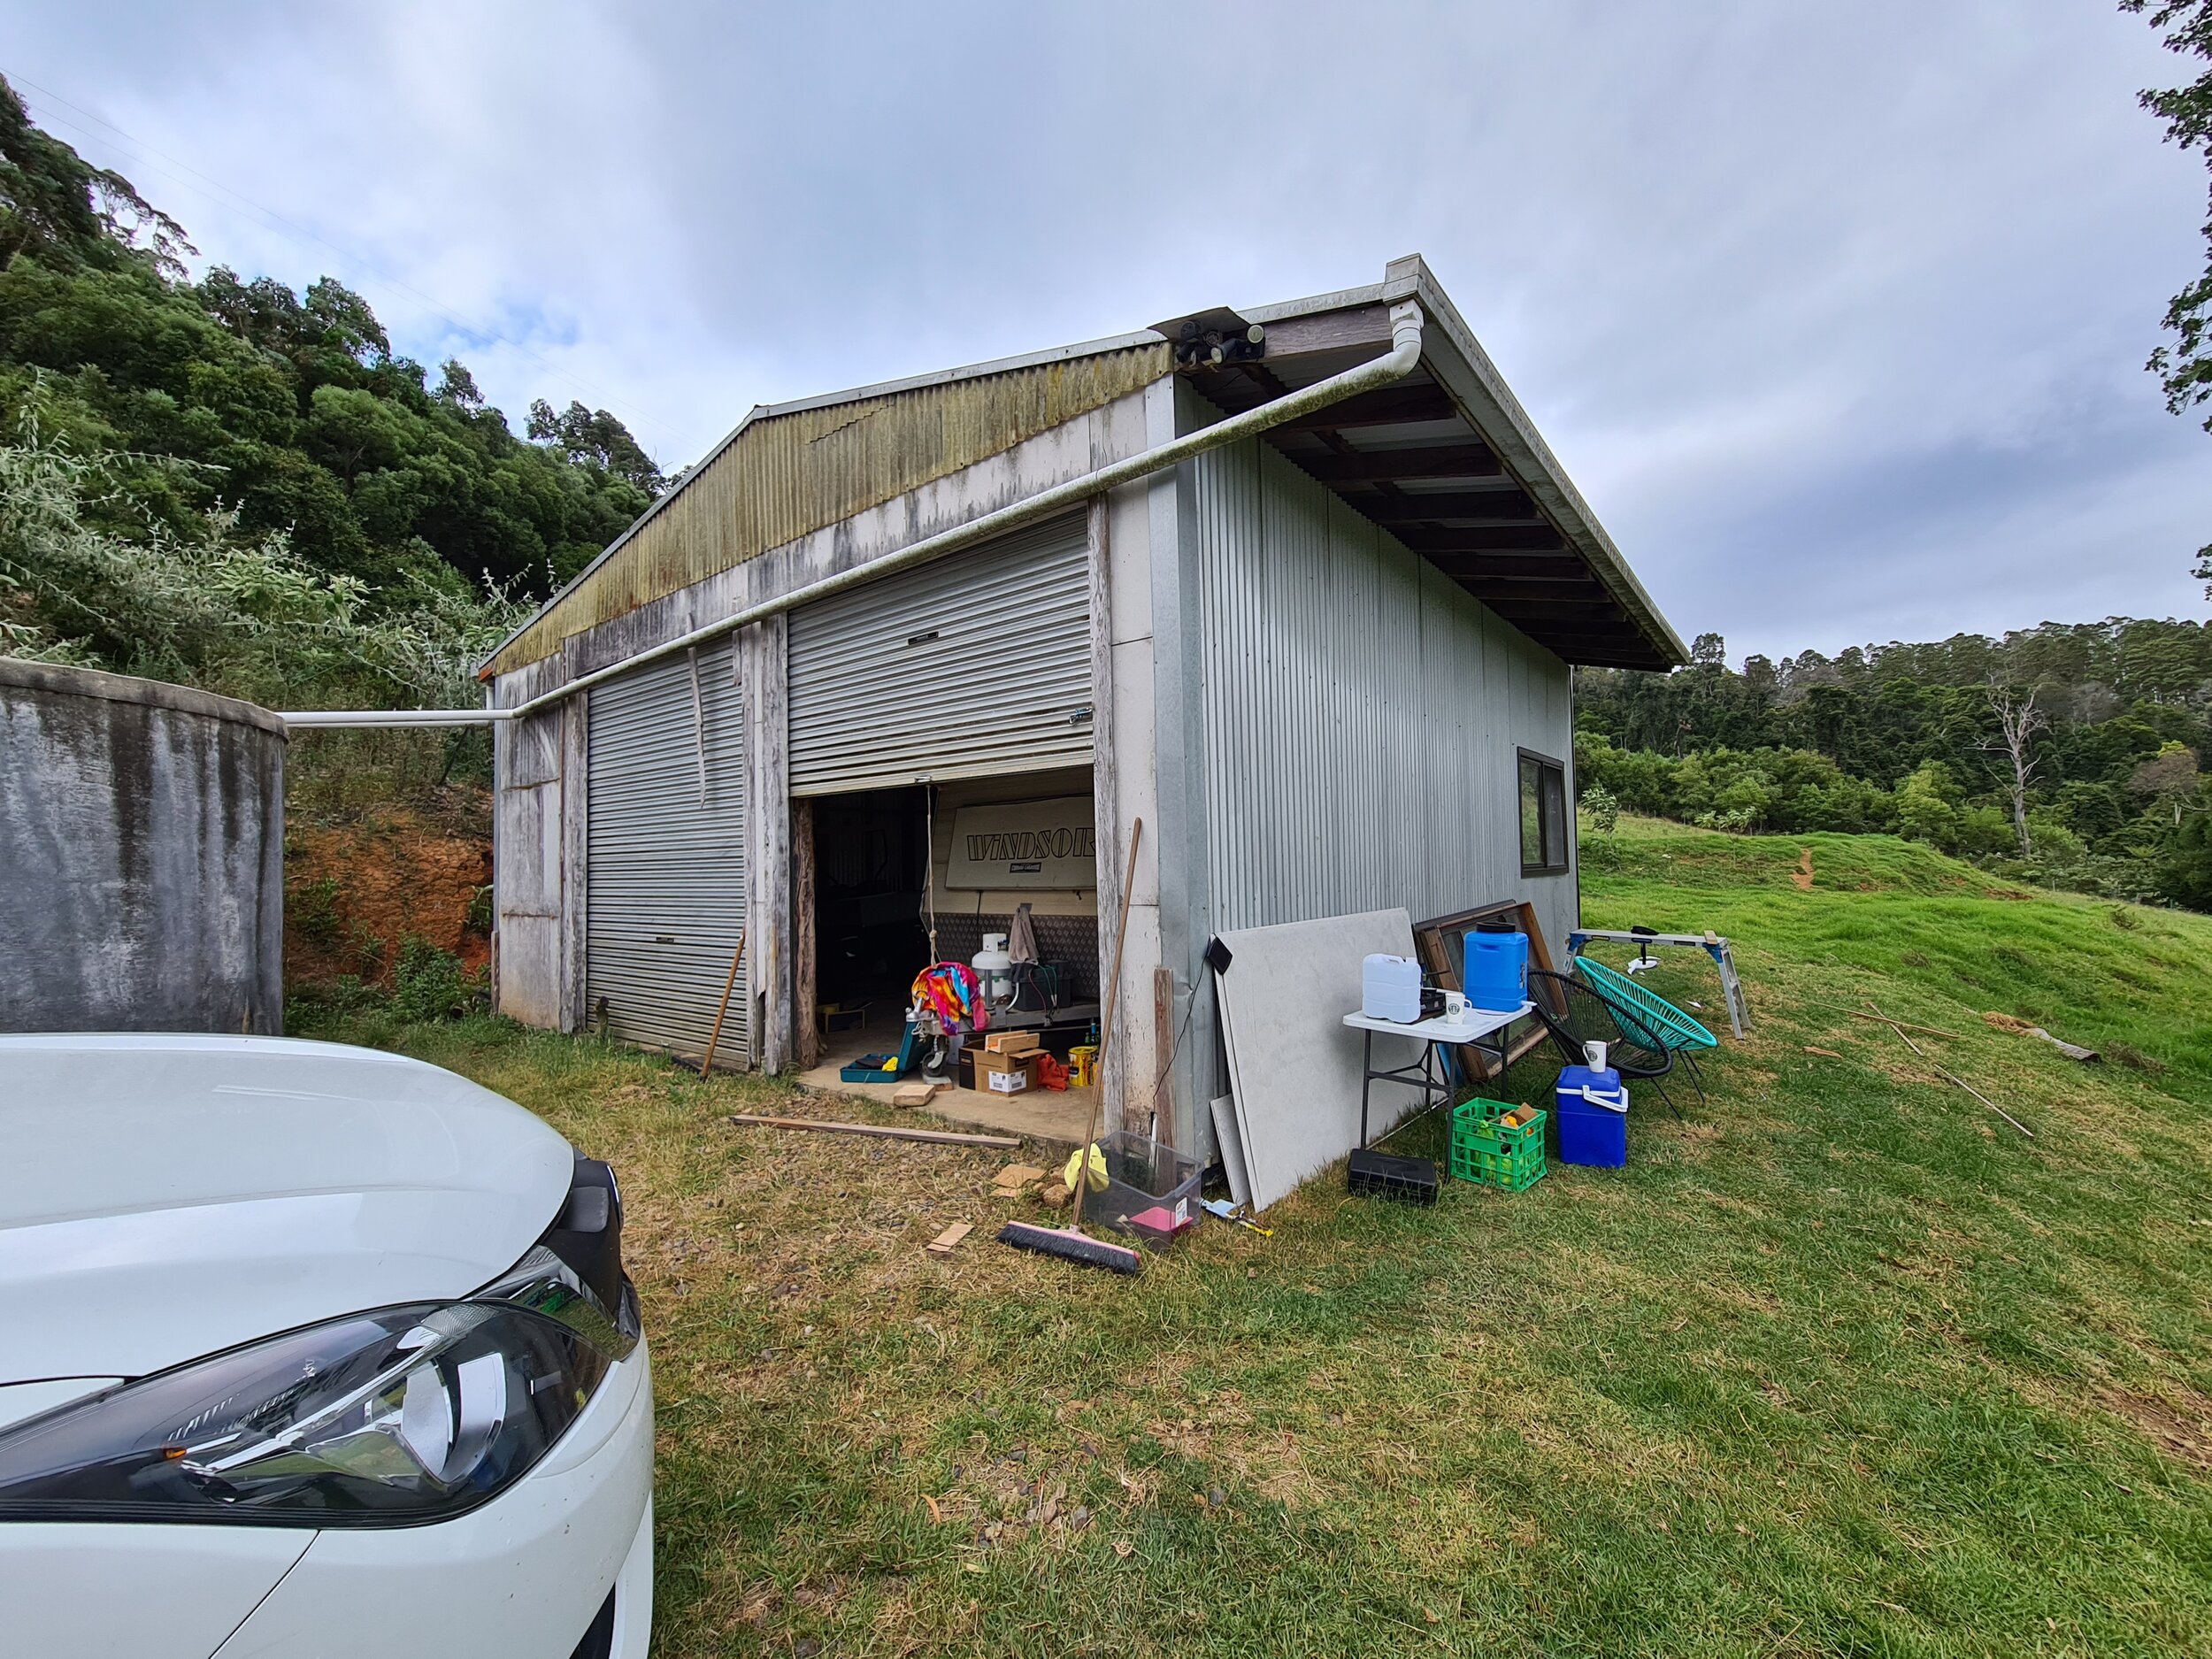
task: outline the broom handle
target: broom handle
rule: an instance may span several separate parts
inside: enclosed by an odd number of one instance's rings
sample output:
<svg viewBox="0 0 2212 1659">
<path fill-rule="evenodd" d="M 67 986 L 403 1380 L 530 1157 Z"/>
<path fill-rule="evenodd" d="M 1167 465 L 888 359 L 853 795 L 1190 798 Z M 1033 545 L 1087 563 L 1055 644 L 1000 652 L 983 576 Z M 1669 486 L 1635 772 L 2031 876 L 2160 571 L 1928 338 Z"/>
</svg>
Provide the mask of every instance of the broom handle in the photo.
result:
<svg viewBox="0 0 2212 1659">
<path fill-rule="evenodd" d="M 1103 1062 L 1112 1033 L 1125 933 L 1134 882 L 1136 856 L 1141 836 L 1141 817 L 1133 819 L 1132 836 L 1123 870 L 1123 887 L 1105 1011 L 1097 1055 L 1093 1057 L 1100 1079 L 1094 1091 L 1088 1134 L 1079 1156 L 1073 1224 L 1079 1230 L 1083 1220 L 1085 1199 L 1088 1186 L 1089 1148 L 1096 1142 L 1103 1094 Z"/>
<path fill-rule="evenodd" d="M 710 1071 L 711 1062 L 732 994 L 745 942 L 746 932 L 741 926 L 735 951 L 733 955 L 728 974 L 701 1066 L 701 1075 L 703 1079 Z"/>
</svg>

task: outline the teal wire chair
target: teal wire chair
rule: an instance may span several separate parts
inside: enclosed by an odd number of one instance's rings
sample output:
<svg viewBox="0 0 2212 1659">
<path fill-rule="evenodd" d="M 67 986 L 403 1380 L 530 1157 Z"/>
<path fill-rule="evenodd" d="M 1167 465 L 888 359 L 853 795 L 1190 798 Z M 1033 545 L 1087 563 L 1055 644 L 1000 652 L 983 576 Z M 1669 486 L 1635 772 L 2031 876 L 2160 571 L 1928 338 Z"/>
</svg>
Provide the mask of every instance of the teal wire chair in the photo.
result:
<svg viewBox="0 0 2212 1659">
<path fill-rule="evenodd" d="M 1620 1011 L 1632 1015 L 1671 1051 L 1681 1057 L 1702 1102 L 1706 1098 L 1694 1050 L 1717 1048 L 1718 1040 L 1699 1022 L 1632 979 L 1582 955 L 1570 958 L 1576 972 L 1592 991 Z"/>
</svg>

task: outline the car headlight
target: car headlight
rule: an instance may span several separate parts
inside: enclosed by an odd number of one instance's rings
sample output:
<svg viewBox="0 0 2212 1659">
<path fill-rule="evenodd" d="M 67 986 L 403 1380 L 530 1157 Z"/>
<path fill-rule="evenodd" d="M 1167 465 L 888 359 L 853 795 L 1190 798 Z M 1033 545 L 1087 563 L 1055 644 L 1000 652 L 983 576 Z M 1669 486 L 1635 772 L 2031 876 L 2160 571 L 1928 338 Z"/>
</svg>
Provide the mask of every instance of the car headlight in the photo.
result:
<svg viewBox="0 0 2212 1659">
<path fill-rule="evenodd" d="M 581 1411 L 609 1371 L 636 1342 L 634 1301 L 610 1310 L 551 1250 L 540 1246 L 500 1280 L 464 1302 L 413 1304 L 359 1313 L 275 1336 L 125 1385 L 0 1432 L 0 1519 L 208 1521 L 318 1527 L 404 1525 L 443 1519 L 489 1500 L 536 1463 Z"/>
</svg>

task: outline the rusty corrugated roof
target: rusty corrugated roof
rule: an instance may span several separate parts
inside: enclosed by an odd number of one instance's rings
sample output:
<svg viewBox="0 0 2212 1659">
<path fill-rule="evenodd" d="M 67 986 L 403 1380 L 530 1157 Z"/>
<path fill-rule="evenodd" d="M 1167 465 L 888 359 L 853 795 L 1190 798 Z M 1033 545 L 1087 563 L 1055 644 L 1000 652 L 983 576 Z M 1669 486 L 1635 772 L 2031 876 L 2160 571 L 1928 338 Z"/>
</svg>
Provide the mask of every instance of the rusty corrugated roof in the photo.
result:
<svg viewBox="0 0 2212 1659">
<path fill-rule="evenodd" d="M 779 411 L 759 411 L 493 655 L 483 672 L 502 674 L 550 656 L 569 638 L 749 559 L 976 463 L 1144 387 L 1171 372 L 1171 349 L 1164 341 L 1146 340 L 995 372 L 956 376 Z"/>
</svg>

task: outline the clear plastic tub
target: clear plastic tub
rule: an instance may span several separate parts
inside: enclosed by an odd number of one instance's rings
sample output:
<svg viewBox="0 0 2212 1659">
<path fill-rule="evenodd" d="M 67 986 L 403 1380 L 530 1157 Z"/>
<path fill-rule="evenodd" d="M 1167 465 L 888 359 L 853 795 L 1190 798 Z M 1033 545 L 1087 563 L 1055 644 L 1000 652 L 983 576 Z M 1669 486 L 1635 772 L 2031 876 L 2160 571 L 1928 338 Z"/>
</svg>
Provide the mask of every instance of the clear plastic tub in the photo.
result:
<svg viewBox="0 0 2212 1659">
<path fill-rule="evenodd" d="M 1125 1130 L 1102 1137 L 1098 1143 L 1108 1170 L 1108 1189 L 1084 1194 L 1083 1217 L 1127 1233 L 1153 1248 L 1164 1248 L 1194 1227 L 1202 1213 L 1198 1202 L 1202 1169 L 1194 1160 L 1149 1137 Z"/>
</svg>

